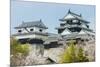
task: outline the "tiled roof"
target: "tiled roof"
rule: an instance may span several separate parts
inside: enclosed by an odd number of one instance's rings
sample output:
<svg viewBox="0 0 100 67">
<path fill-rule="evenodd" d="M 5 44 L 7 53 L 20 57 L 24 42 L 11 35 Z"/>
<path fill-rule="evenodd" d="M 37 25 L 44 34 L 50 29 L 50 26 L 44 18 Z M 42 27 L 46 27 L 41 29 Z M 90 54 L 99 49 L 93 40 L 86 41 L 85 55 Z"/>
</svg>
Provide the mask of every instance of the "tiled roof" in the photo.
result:
<svg viewBox="0 0 100 67">
<path fill-rule="evenodd" d="M 91 35 L 95 36 L 93 35 L 95 34 L 93 34 L 87 35 L 90 33 L 80 34 L 76 33 L 76 35 L 74 32 L 73 34 L 63 35 L 64 40 L 65 39 L 69 39 L 82 38 L 89 38 L 90 36 Z"/>
<path fill-rule="evenodd" d="M 25 35 L 30 35 L 34 34 L 41 35 L 48 36 L 48 33 L 44 33 L 38 32 L 31 32 L 27 33 L 17 33 L 12 35 L 14 36 Z"/>
<path fill-rule="evenodd" d="M 62 20 L 74 19 L 75 18 L 86 23 L 88 23 L 90 22 L 83 19 L 81 14 L 79 15 L 75 13 L 74 13 L 69 10 L 67 14 L 61 19 L 58 20 L 64 21 Z M 70 18 L 66 19 L 65 18 L 68 14 L 72 15 L 74 18 Z"/>
<path fill-rule="evenodd" d="M 47 29 L 47 28 L 40 19 L 39 21 L 34 21 L 28 22 L 24 22 L 17 27 L 14 28 L 19 28 L 32 27 L 38 27 Z"/>
<path fill-rule="evenodd" d="M 74 16 L 82 18 L 82 15 L 81 14 L 79 15 L 75 13 L 74 13 L 69 10 L 68 13 L 73 15 Z"/>
<path fill-rule="evenodd" d="M 44 44 L 50 44 L 48 43 L 53 42 L 57 41 L 62 38 L 59 34 L 48 33 L 48 39 L 45 40 Z"/>
</svg>

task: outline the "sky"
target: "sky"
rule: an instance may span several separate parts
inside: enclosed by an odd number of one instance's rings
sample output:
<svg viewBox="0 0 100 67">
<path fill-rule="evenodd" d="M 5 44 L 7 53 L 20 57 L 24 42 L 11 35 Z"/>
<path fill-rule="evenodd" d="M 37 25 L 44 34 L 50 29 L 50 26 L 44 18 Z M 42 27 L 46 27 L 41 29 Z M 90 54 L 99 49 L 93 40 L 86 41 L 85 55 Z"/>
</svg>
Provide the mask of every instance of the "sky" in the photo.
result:
<svg viewBox="0 0 100 67">
<path fill-rule="evenodd" d="M 22 23 L 23 21 L 25 22 L 36 21 L 41 19 L 44 24 L 48 27 L 47 32 L 52 33 L 57 33 L 57 30 L 54 28 L 58 27 L 61 22 L 61 21 L 58 20 L 62 18 L 67 14 L 67 13 L 69 9 L 73 12 L 77 14 L 82 14 L 82 17 L 86 20 L 90 22 L 89 27 L 90 25 L 90 29 L 93 29 L 95 32 L 95 22 L 96 24 L 95 19 L 95 5 L 86 5 L 74 4 L 70 4 L 54 3 L 50 3 L 36 2 L 28 1 L 30 2 L 26 1 L 20 1 L 12 0 L 11 3 L 11 34 L 17 33 L 14 31 L 17 31 L 13 28 L 15 27 Z"/>
</svg>

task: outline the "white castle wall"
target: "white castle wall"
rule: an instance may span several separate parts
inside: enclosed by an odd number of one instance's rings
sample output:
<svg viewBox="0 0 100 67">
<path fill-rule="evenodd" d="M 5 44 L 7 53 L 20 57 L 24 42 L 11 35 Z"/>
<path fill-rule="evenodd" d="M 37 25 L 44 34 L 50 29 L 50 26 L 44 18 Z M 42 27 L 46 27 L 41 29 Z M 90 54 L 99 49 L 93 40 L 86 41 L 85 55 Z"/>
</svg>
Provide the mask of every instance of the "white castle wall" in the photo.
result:
<svg viewBox="0 0 100 67">
<path fill-rule="evenodd" d="M 27 31 L 23 28 L 19 28 L 21 29 L 17 29 L 16 32 L 19 33 L 27 33 Z M 18 30 L 21 30 L 23 32 L 18 32 Z"/>
<path fill-rule="evenodd" d="M 16 33 L 17 32 L 18 33 L 22 33 L 35 32 L 40 32 L 40 28 L 44 34 L 45 32 L 46 34 L 46 29 L 35 27 L 30 27 L 25 29 L 23 28 L 17 29 Z M 22 30 L 22 32 L 18 32 L 18 30 Z M 30 31 L 30 29 L 33 29 L 33 31 Z M 27 29 L 27 30 L 26 31 L 26 29 Z"/>
<path fill-rule="evenodd" d="M 15 36 L 16 39 L 20 39 L 27 38 L 36 38 L 45 40 L 49 37 L 46 36 L 34 34 L 29 34 L 31 35 L 21 35 Z"/>
</svg>

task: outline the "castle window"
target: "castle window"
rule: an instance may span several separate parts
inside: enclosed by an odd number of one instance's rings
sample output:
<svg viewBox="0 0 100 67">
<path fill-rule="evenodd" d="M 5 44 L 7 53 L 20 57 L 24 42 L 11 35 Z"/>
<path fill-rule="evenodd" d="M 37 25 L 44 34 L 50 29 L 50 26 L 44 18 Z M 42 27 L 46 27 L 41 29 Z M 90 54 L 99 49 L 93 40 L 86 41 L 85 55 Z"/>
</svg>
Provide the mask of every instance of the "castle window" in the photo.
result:
<svg viewBox="0 0 100 67">
<path fill-rule="evenodd" d="M 87 28 L 89 28 L 88 24 L 87 26 L 86 24 Z"/>
<path fill-rule="evenodd" d="M 41 32 L 42 32 L 42 29 L 38 30 Z"/>
<path fill-rule="evenodd" d="M 62 23 L 61 22 L 60 26 L 64 26 L 66 24 Z"/>
<path fill-rule="evenodd" d="M 78 20 L 73 20 L 74 23 L 78 22 Z"/>
<path fill-rule="evenodd" d="M 18 32 L 22 32 L 22 30 L 18 30 Z"/>
<path fill-rule="evenodd" d="M 71 20 L 67 20 L 68 25 L 69 24 L 72 24 L 73 21 Z"/>
<path fill-rule="evenodd" d="M 69 19 L 68 21 L 67 19 L 67 23 L 70 23 Z"/>
<path fill-rule="evenodd" d="M 33 31 L 33 29 L 30 29 L 30 31 Z"/>
</svg>

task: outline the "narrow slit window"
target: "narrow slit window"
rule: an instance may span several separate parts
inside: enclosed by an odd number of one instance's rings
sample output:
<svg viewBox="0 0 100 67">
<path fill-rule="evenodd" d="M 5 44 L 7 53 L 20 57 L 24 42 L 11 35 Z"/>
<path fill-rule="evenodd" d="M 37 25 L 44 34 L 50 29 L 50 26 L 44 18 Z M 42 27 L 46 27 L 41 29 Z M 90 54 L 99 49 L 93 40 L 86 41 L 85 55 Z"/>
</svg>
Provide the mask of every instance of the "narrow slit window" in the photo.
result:
<svg viewBox="0 0 100 67">
<path fill-rule="evenodd" d="M 42 29 L 38 30 L 41 32 L 42 32 Z"/>
<path fill-rule="evenodd" d="M 22 32 L 22 30 L 18 30 L 18 32 Z"/>
<path fill-rule="evenodd" d="M 30 31 L 34 31 L 34 29 L 30 29 Z"/>
</svg>

